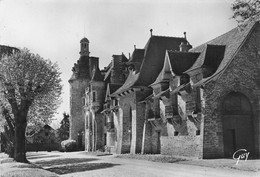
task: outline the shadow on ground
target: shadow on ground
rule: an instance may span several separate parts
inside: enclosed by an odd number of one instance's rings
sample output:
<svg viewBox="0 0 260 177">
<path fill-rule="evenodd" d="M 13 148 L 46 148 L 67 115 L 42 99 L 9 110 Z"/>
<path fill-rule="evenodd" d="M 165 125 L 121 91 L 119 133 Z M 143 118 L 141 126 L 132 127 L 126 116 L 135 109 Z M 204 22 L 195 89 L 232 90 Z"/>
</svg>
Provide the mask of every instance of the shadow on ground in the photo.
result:
<svg viewBox="0 0 260 177">
<path fill-rule="evenodd" d="M 77 164 L 93 161 L 98 159 L 92 158 L 63 158 L 61 159 L 50 159 L 42 160 L 35 162 L 35 164 L 40 166 L 44 168 L 47 167 L 57 166 L 62 165 L 72 165 L 76 164 L 77 166 Z"/>
<path fill-rule="evenodd" d="M 35 164 L 42 167 L 47 170 L 55 173 L 60 175 L 63 174 L 67 174 L 71 173 L 87 171 L 100 169 L 113 167 L 114 166 L 118 165 L 119 164 L 105 163 L 93 163 L 93 161 L 96 161 L 100 159 L 92 158 L 63 158 L 61 159 L 50 159 L 42 160 L 35 162 Z"/>
<path fill-rule="evenodd" d="M 60 155 L 44 155 L 40 156 L 28 156 L 27 159 L 30 160 L 43 158 L 47 158 L 60 157 Z"/>
<path fill-rule="evenodd" d="M 48 168 L 45 169 L 52 172 L 53 172 L 59 175 L 72 173 L 88 171 L 95 170 L 99 169 L 110 168 L 114 166 L 118 165 L 120 164 L 104 163 L 91 163 L 85 162 L 87 163 L 73 164 L 60 166 Z"/>
<path fill-rule="evenodd" d="M 32 154 L 31 152 L 27 152 L 26 155 L 28 157 L 41 156 L 48 155 L 45 153 L 38 153 Z"/>
</svg>

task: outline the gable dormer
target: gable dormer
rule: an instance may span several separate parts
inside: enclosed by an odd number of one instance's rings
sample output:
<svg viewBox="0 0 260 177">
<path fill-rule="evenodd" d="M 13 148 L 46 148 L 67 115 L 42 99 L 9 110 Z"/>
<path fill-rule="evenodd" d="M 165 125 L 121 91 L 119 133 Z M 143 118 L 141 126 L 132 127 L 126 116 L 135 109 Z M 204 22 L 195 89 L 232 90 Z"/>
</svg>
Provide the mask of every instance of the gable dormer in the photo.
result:
<svg viewBox="0 0 260 177">
<path fill-rule="evenodd" d="M 202 51 L 200 55 L 197 60 L 190 69 L 185 72 L 190 75 L 191 79 L 193 84 L 198 82 L 204 78 L 210 77 L 211 76 L 215 73 L 223 59 L 225 54 L 226 46 L 224 45 L 218 45 L 206 44 L 199 47 L 202 48 Z"/>
</svg>

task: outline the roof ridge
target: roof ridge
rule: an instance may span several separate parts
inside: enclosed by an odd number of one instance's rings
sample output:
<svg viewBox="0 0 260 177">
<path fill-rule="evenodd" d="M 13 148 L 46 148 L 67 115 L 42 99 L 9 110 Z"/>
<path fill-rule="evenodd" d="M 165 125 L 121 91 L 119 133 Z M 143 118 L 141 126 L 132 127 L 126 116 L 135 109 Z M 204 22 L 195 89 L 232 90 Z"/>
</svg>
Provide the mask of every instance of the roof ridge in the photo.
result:
<svg viewBox="0 0 260 177">
<path fill-rule="evenodd" d="M 225 32 L 222 34 L 214 38 L 199 45 L 191 49 L 192 50 L 196 48 L 200 47 L 204 45 L 207 45 L 218 38 L 220 38 L 228 33 L 229 33 L 234 30 L 238 29 L 240 27 L 236 26 L 238 27 L 233 28 L 226 32 Z"/>
<path fill-rule="evenodd" d="M 150 37 L 159 37 L 172 38 L 183 39 L 187 39 L 185 37 L 181 37 L 169 36 L 157 35 L 153 35 Z"/>
<path fill-rule="evenodd" d="M 192 51 L 184 52 L 176 50 L 166 50 L 167 52 L 172 53 L 182 53 L 186 54 L 184 53 L 189 54 L 193 54 L 200 53 L 202 52 L 194 52 Z M 219 46 L 224 46 L 222 45 L 216 45 Z"/>
</svg>

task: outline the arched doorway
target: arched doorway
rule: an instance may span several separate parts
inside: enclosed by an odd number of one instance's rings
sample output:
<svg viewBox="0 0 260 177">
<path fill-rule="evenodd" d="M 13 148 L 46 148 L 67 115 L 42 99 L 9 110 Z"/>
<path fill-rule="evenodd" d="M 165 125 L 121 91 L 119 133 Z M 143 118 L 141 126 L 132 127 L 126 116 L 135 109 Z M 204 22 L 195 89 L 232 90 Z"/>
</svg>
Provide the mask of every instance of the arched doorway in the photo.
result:
<svg viewBox="0 0 260 177">
<path fill-rule="evenodd" d="M 224 154 L 224 156 L 228 158 L 232 158 L 234 152 L 239 149 L 247 149 L 248 153 L 249 151 L 252 156 L 254 154 L 253 133 L 252 110 L 251 105 L 248 98 L 244 95 L 242 93 L 236 92 L 230 92 L 226 97 L 223 102 L 222 107 L 223 105 L 223 114 L 222 118 L 223 132 Z"/>
</svg>

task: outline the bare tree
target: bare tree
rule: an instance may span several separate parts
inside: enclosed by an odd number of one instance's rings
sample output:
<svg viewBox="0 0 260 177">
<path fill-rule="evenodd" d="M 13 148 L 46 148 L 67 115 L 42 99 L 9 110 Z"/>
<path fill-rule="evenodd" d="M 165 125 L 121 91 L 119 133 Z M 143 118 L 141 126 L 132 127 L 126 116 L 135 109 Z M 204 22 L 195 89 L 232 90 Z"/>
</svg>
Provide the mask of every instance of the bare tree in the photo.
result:
<svg viewBox="0 0 260 177">
<path fill-rule="evenodd" d="M 25 131 L 28 122 L 39 121 L 44 121 L 48 120 L 52 117 L 60 102 L 61 89 L 62 89 L 59 69 L 56 63 L 53 63 L 49 60 L 44 59 L 38 55 L 33 54 L 27 49 L 22 49 L 22 50 L 11 55 L 0 58 L 0 89 L 6 103 L 11 111 L 15 124 L 15 146 L 14 159 L 19 162 L 27 162 L 25 144 Z"/>
<path fill-rule="evenodd" d="M 234 0 L 236 1 L 232 4 L 231 8 L 234 13 L 233 16 L 234 19 L 240 24 L 248 20 L 250 21 L 259 20 L 260 12 L 260 0 Z"/>
</svg>

